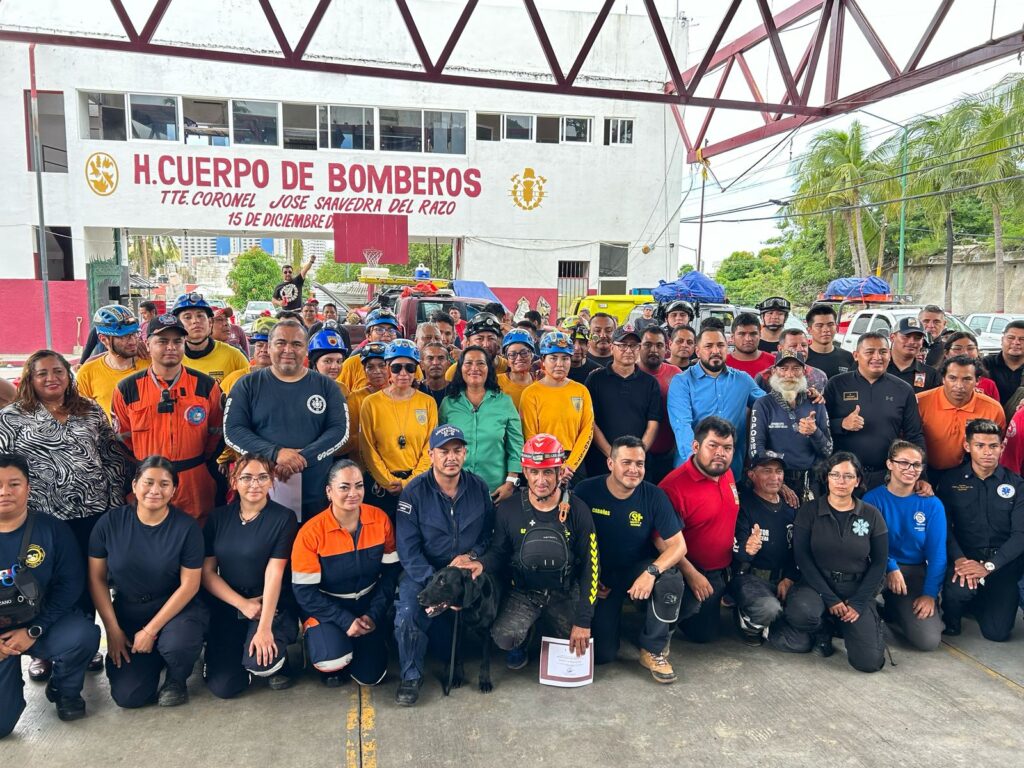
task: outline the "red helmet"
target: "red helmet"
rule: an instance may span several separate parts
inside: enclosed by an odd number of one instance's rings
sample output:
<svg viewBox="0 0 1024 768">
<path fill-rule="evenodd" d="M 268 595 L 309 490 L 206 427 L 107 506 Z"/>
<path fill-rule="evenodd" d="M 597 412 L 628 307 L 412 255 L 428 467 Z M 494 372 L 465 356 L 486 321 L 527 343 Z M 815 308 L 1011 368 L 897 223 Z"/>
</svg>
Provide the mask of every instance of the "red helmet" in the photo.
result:
<svg viewBox="0 0 1024 768">
<path fill-rule="evenodd" d="M 537 434 L 527 440 L 524 445 L 522 455 L 522 466 L 540 469 L 560 467 L 563 463 L 564 455 L 564 450 L 558 439 L 549 434 Z"/>
</svg>

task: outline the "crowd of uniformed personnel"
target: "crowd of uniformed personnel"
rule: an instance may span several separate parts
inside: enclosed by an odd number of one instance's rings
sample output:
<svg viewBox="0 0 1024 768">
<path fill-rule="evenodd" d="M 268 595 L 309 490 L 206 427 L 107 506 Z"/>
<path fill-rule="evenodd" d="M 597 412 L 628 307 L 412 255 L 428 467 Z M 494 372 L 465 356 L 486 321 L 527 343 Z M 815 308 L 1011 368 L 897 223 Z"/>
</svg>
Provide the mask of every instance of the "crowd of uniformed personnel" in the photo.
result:
<svg viewBox="0 0 1024 768">
<path fill-rule="evenodd" d="M 64 721 L 85 716 L 81 691 L 87 670 L 105 670 L 118 706 L 179 705 L 188 701 L 187 681 L 200 657 L 206 686 L 218 697 L 233 698 L 262 678 L 271 689 L 288 688 L 308 663 L 327 685 L 377 685 L 388 672 L 389 646 L 397 646 L 400 706 L 416 704 L 430 654 L 448 660 L 458 600 L 431 583 L 460 574 L 500 600 L 490 633 L 512 670 L 526 666 L 540 627 L 603 664 L 616 661 L 626 599 L 640 607 L 639 662 L 659 684 L 678 679 L 668 653 L 671 632 L 701 644 L 719 638 L 722 606 L 730 608 L 738 635 L 749 645 L 828 657 L 841 636 L 850 666 L 868 673 L 884 668 L 888 627 L 914 648 L 932 650 L 970 614 L 989 641 L 1009 640 L 1024 594 L 1024 395 L 1024 321 L 1007 324 L 1000 352 L 982 358 L 971 333 L 946 333 L 944 312 L 930 305 L 888 333 L 861 334 L 852 355 L 835 344 L 838 316 L 829 303 L 811 306 L 804 329 L 786 326 L 792 307 L 784 297 L 767 297 L 754 312 L 697 324 L 694 306 L 677 300 L 624 326 L 603 312 L 550 326 L 535 311 L 516 322 L 496 303 L 464 319 L 441 314 L 406 330 L 385 305 L 364 317 L 366 340 L 353 349 L 334 306 L 301 301 L 303 277 L 288 269 L 275 293 L 278 315 L 258 318 L 247 336 L 196 292 L 182 295 L 165 315 L 144 303 L 142 323 L 123 305 L 102 307 L 92 320 L 99 351 L 77 369 L 49 349 L 33 353 L 0 415 L 0 737 L 12 731 L 24 707 L 21 656 Z"/>
</svg>

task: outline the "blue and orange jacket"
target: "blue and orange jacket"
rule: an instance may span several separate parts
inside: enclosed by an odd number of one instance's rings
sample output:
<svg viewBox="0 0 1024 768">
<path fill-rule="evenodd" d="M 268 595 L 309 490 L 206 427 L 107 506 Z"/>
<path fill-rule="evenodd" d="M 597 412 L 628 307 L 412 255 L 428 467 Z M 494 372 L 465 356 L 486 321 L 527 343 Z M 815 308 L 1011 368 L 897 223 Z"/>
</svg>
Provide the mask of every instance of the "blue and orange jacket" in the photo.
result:
<svg viewBox="0 0 1024 768">
<path fill-rule="evenodd" d="M 361 504 L 360 521 L 355 537 L 339 525 L 329 507 L 305 523 L 300 530 L 293 545 L 291 564 L 294 595 L 307 626 L 323 623 L 332 623 L 347 630 L 354 620 L 365 613 L 379 626 L 384 619 L 389 602 L 393 596 L 400 568 L 392 524 L 384 511 L 371 505 Z"/>
</svg>

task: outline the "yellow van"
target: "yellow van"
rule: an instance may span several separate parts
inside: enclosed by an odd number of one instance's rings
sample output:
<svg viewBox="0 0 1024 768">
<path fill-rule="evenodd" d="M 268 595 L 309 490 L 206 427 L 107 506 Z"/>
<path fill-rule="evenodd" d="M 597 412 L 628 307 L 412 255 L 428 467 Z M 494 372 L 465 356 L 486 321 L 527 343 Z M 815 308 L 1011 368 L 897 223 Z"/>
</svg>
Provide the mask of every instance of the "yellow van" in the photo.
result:
<svg viewBox="0 0 1024 768">
<path fill-rule="evenodd" d="M 591 295 L 579 299 L 574 306 L 571 314 L 577 315 L 584 310 L 588 311 L 591 316 L 599 312 L 606 313 L 615 317 L 618 324 L 624 323 L 634 308 L 646 304 L 657 304 L 652 295 L 613 295 Z"/>
</svg>

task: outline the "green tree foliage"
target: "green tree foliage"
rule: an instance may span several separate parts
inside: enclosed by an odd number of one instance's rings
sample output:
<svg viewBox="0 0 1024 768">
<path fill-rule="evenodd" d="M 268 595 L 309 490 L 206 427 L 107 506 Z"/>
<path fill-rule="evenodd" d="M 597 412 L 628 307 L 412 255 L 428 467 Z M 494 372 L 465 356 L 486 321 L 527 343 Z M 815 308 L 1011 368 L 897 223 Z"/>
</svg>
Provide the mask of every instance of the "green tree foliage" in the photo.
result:
<svg viewBox="0 0 1024 768">
<path fill-rule="evenodd" d="M 763 249 L 757 255 L 748 251 L 735 251 L 722 262 L 715 274 L 715 278 L 726 290 L 726 294 L 732 302 L 742 304 L 753 304 L 766 296 L 782 291 L 782 274 L 783 258 L 780 249 L 772 247 Z"/>
<path fill-rule="evenodd" d="M 242 310 L 249 300 L 270 300 L 274 289 L 280 280 L 280 267 L 271 255 L 258 247 L 254 247 L 236 257 L 233 265 L 227 276 L 227 282 L 233 293 L 228 302 L 236 309 Z"/>
<path fill-rule="evenodd" d="M 677 275 L 679 278 L 690 272 L 695 270 L 694 265 L 690 264 L 683 264 L 679 269 Z"/>
</svg>

